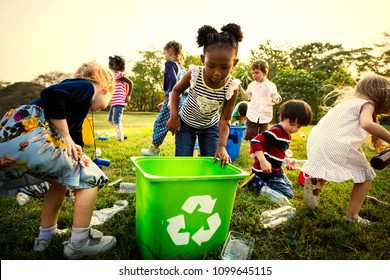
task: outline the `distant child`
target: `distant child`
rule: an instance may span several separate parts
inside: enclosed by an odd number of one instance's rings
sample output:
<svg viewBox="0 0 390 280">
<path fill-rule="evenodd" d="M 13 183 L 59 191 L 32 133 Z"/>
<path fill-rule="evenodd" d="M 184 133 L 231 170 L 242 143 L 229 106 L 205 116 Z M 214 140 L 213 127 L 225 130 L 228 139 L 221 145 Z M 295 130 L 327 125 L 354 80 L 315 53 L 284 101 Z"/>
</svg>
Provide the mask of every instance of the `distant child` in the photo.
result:
<svg viewBox="0 0 390 280">
<path fill-rule="evenodd" d="M 372 180 L 376 175 L 363 153 L 361 148 L 369 134 L 374 147 L 378 152 L 385 142 L 390 143 L 390 132 L 380 125 L 377 119 L 378 114 L 390 114 L 390 79 L 377 75 L 368 75 L 357 83 L 356 87 L 347 91 L 336 92 L 339 96 L 334 105 L 310 132 L 306 146 L 308 160 L 301 169 L 304 173 L 309 174 L 311 178 L 306 179 L 304 185 L 304 200 L 310 209 L 315 209 L 318 205 L 318 201 L 322 188 L 326 181 L 341 182 L 353 180 L 354 184 L 351 195 L 349 206 L 345 217 L 346 221 L 367 225 L 369 221 L 360 217 L 359 212 L 371 186 Z"/>
<path fill-rule="evenodd" d="M 247 118 L 247 111 L 249 102 L 245 101 L 240 101 L 242 102 L 237 103 L 233 111 L 231 120 L 233 125 L 245 126 L 245 125 Z"/>
<path fill-rule="evenodd" d="M 121 141 L 128 138 L 124 134 L 122 120 L 123 112 L 125 107 L 129 104 L 131 97 L 133 86 L 133 82 L 128 78 L 126 76 L 124 72 L 125 70 L 125 58 L 115 55 L 109 57 L 109 68 L 114 72 L 115 82 L 115 91 L 113 97 L 111 101 L 111 106 L 108 117 L 108 122 L 115 128 L 117 135 L 117 140 Z"/>
<path fill-rule="evenodd" d="M 268 124 L 272 121 L 273 115 L 273 105 L 280 103 L 282 99 L 278 92 L 274 83 L 267 79 L 269 68 L 268 63 L 264 60 L 257 60 L 252 63 L 251 68 L 251 72 L 254 80 L 248 86 L 246 92 L 240 85 L 240 91 L 244 98 L 250 101 L 248 108 L 246 125 L 247 129 L 245 136 L 245 140 L 250 140 L 258 134 L 267 130 L 268 128 Z"/>
<path fill-rule="evenodd" d="M 0 123 L 0 195 L 12 195 L 20 191 L 34 197 L 44 197 L 39 234 L 34 243 L 33 251 L 41 253 L 49 247 L 52 239 L 57 233 L 57 222 L 65 195 L 68 190 L 76 190 L 76 199 L 74 203 L 72 231 L 71 237 L 64 247 L 64 257 L 68 259 L 76 259 L 100 254 L 112 248 L 117 243 L 114 236 L 105 236 L 99 231 L 89 228 L 98 190 L 107 183 L 108 178 L 96 164 L 83 153 L 82 124 L 89 110 L 96 111 L 108 107 L 114 91 L 115 83 L 112 73 L 94 62 L 83 64 L 77 71 L 74 78 L 65 80 L 60 83 L 52 85 L 42 90 L 40 97 L 27 105 L 23 105 L 6 113 Z M 32 188 L 31 181 L 35 178 L 44 180 L 49 183 Z"/>
<path fill-rule="evenodd" d="M 230 76 L 231 70 L 238 63 L 237 55 L 239 42 L 241 42 L 243 35 L 240 26 L 232 23 L 223 27 L 221 33 L 211 26 L 205 25 L 198 29 L 197 44 L 204 49 L 201 58 L 203 66 L 191 66 L 189 70 L 172 90 L 171 116 L 167 124 L 168 130 L 175 134 L 176 156 L 192 156 L 196 139 L 198 136 L 200 156 L 214 156 L 214 161 L 219 157 L 221 166 L 232 162 L 226 150 L 231 118 L 238 92 L 239 81 Z M 188 97 L 178 113 L 180 95 L 189 87 Z M 219 112 L 222 106 L 221 115 Z"/>
<path fill-rule="evenodd" d="M 185 69 L 182 65 L 184 62 L 184 58 L 182 46 L 181 44 L 175 41 L 169 41 L 163 48 L 165 59 L 164 84 L 163 88 L 165 97 L 158 116 L 154 124 L 152 139 L 152 144 L 149 148 L 141 150 L 141 154 L 145 156 L 159 156 L 160 152 L 160 148 L 167 134 L 168 130 L 166 126 L 167 121 L 170 117 L 170 109 L 168 106 L 170 99 L 171 92 L 173 88 L 178 81 L 185 74 Z"/>
<path fill-rule="evenodd" d="M 286 161 L 286 168 L 290 170 L 296 169 L 294 160 L 285 155 L 288 150 L 292 138 L 291 134 L 296 133 L 300 130 L 301 126 L 307 126 L 311 121 L 312 112 L 310 107 L 306 102 L 299 100 L 289 100 L 281 105 L 279 110 L 280 122 L 264 132 L 261 133 L 253 138 L 250 143 L 251 153 L 256 157 L 252 168 L 252 172 L 257 175 L 252 179 L 252 183 L 260 190 L 265 185 L 289 198 L 293 198 L 292 183 L 285 175 L 282 168 L 282 164 Z"/>
</svg>

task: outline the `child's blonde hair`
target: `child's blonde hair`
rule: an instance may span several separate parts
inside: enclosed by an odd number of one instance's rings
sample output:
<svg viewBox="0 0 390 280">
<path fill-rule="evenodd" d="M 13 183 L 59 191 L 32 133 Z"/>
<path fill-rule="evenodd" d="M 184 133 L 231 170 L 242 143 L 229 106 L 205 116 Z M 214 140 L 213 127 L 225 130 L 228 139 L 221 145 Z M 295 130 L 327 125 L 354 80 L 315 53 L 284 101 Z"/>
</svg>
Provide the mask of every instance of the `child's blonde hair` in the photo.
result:
<svg viewBox="0 0 390 280">
<path fill-rule="evenodd" d="M 373 104 L 374 108 L 373 119 L 375 122 L 379 123 L 378 115 L 386 114 L 390 114 L 390 79 L 376 74 L 369 74 L 359 81 L 355 87 L 356 88 L 347 87 L 340 90 L 335 90 L 331 92 L 325 97 L 324 102 L 336 98 L 336 99 L 333 105 L 335 105 L 345 100 L 350 98 L 357 97 L 369 100 Z M 379 152 L 383 151 L 388 145 L 383 141 L 377 137 L 371 135 L 371 142 L 376 151 Z"/>
<path fill-rule="evenodd" d="M 173 41 L 169 41 L 164 47 L 164 51 L 165 50 L 171 49 L 175 56 L 176 56 L 176 60 L 181 64 L 184 64 L 184 56 L 182 46 L 179 42 L 172 40 Z"/>
<path fill-rule="evenodd" d="M 75 74 L 75 78 L 80 78 L 85 79 L 90 81 L 94 84 L 106 87 L 108 92 L 113 93 L 113 92 L 115 88 L 115 81 L 113 76 L 111 72 L 107 69 L 106 69 L 97 63 L 93 61 L 93 62 L 84 63 L 83 65 L 79 67 Z"/>
</svg>

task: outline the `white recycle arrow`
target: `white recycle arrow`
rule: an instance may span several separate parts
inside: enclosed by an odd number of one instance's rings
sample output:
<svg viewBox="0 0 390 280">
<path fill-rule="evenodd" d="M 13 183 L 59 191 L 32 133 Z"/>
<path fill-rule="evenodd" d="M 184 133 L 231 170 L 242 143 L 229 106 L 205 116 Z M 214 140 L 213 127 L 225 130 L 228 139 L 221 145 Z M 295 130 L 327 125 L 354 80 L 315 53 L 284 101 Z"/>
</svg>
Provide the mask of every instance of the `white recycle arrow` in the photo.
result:
<svg viewBox="0 0 390 280">
<path fill-rule="evenodd" d="M 197 206 L 198 204 L 201 207 L 197 210 L 200 212 L 210 214 L 212 213 L 216 200 L 216 198 L 212 200 L 211 196 L 207 195 L 202 195 L 204 196 L 192 196 L 188 198 L 185 202 L 182 207 L 182 210 L 186 211 L 188 213 L 193 213 Z"/>
<path fill-rule="evenodd" d="M 167 220 L 168 222 L 167 230 L 173 242 L 177 245 L 184 245 L 188 244 L 189 240 L 190 234 L 189 232 L 185 232 L 179 233 L 180 229 L 184 229 L 185 227 L 185 222 L 184 215 L 182 214 L 171 218 Z"/>
<path fill-rule="evenodd" d="M 204 230 L 204 226 L 201 227 L 192 237 L 192 238 L 200 247 L 202 242 L 206 242 L 210 239 L 221 224 L 221 221 L 218 213 L 215 213 L 207 219 L 208 224 L 210 229 L 208 230 Z"/>
</svg>

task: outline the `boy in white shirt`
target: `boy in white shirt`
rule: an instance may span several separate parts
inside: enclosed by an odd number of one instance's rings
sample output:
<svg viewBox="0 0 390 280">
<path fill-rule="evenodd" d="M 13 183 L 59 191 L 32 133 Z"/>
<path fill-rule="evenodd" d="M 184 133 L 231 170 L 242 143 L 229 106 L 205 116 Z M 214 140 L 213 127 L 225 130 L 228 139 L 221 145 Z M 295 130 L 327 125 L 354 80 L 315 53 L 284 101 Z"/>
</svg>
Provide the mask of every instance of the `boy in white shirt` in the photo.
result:
<svg viewBox="0 0 390 280">
<path fill-rule="evenodd" d="M 269 68 L 268 63 L 264 60 L 257 60 L 252 63 L 251 68 L 252 75 L 254 79 L 248 86 L 246 91 L 240 86 L 239 88 L 241 93 L 245 99 L 250 100 L 247 112 L 247 119 L 246 123 L 247 129 L 244 140 L 250 140 L 268 129 L 268 124 L 272 121 L 273 115 L 273 105 L 280 103 L 282 99 L 277 90 L 276 85 L 267 78 Z"/>
</svg>

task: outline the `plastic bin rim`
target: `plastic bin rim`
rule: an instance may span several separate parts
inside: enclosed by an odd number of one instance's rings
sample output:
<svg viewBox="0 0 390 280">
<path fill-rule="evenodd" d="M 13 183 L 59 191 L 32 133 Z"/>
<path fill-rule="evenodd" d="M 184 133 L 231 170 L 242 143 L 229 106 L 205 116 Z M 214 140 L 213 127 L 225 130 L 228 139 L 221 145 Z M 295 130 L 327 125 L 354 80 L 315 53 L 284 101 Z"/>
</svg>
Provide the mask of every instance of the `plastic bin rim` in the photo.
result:
<svg viewBox="0 0 390 280">
<path fill-rule="evenodd" d="M 238 168 L 231 164 L 227 164 L 224 168 L 229 168 L 234 170 L 238 172 L 237 174 L 217 175 L 208 175 L 199 177 L 191 176 L 160 176 L 154 175 L 144 171 L 138 164 L 137 161 L 139 159 L 143 159 L 147 160 L 148 159 L 161 160 L 165 159 L 182 160 L 190 160 L 195 158 L 193 157 L 161 157 L 139 156 L 132 156 L 134 157 L 129 157 L 138 170 L 147 178 L 151 181 L 171 181 L 184 180 L 191 181 L 195 179 L 198 180 L 221 180 L 222 175 L 224 179 L 232 179 L 239 180 L 247 178 L 249 175 L 249 173 Z M 198 160 L 208 160 L 212 161 L 214 157 L 199 157 Z M 218 164 L 217 162 L 214 164 Z"/>
</svg>

